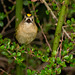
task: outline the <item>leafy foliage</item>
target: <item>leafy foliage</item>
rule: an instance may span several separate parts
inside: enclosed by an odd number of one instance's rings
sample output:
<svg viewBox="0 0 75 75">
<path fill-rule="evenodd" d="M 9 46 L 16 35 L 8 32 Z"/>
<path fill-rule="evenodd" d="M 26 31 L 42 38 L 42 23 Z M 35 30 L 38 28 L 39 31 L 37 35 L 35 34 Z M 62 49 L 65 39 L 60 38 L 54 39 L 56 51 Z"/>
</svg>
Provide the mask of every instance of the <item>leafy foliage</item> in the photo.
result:
<svg viewBox="0 0 75 75">
<path fill-rule="evenodd" d="M 74 48 L 75 44 L 75 20 L 73 16 L 71 15 L 73 15 L 75 11 L 74 9 L 75 5 L 72 0 L 71 2 L 70 0 L 70 5 L 72 5 L 68 7 L 71 8 L 66 10 L 68 11 L 64 14 L 67 14 L 67 20 L 65 16 L 64 26 L 63 26 L 66 32 L 66 34 L 63 30 L 61 34 L 60 34 L 61 36 L 60 41 L 58 49 L 54 51 L 50 51 L 46 41 L 47 41 L 44 37 L 46 36 L 44 35 L 42 36 L 41 32 L 45 33 L 49 42 L 49 43 L 51 46 L 52 49 L 54 38 L 55 38 L 54 36 L 56 28 L 56 25 L 54 24 L 57 24 L 56 19 L 55 21 L 52 15 L 51 16 L 51 11 L 50 11 L 47 9 L 46 9 L 45 5 L 41 4 L 41 2 L 36 2 L 34 3 L 28 0 L 24 0 L 23 4 L 25 8 L 25 13 L 30 12 L 36 17 L 35 20 L 38 26 L 38 35 L 36 39 L 31 44 L 32 47 L 31 47 L 28 45 L 23 45 L 19 46 L 15 41 L 13 42 L 12 43 L 12 39 L 6 38 L 0 34 L 0 52 L 1 56 L 6 56 L 4 57 L 8 58 L 8 63 L 13 65 L 14 67 L 14 69 L 10 69 L 14 72 L 17 70 L 14 70 L 16 65 L 16 64 L 20 66 L 23 70 L 27 70 L 27 75 L 54 75 L 61 74 L 63 68 L 68 66 L 73 67 L 75 66 L 75 58 L 74 54 L 75 54 Z M 64 0 L 58 0 L 54 1 L 50 0 L 51 1 L 47 1 L 47 3 L 51 8 L 53 12 L 54 12 L 56 17 L 60 16 L 60 13 L 62 5 L 64 2 Z M 0 12 L 0 27 L 4 27 L 4 21 L 3 21 L 7 16 L 8 13 L 8 17 L 10 12 L 6 13 L 2 12 Z M 11 10 L 15 9 L 15 3 L 13 6 L 9 6 L 8 9 Z M 39 28 L 39 24 L 41 24 L 42 30 Z M 12 17 L 13 14 L 9 15 Z M 13 24 L 14 23 L 10 24 L 13 25 Z M 68 33 L 69 37 L 67 35 Z M 14 65 L 12 64 L 13 62 L 14 64 Z M 37 41 L 38 39 L 38 43 Z"/>
</svg>

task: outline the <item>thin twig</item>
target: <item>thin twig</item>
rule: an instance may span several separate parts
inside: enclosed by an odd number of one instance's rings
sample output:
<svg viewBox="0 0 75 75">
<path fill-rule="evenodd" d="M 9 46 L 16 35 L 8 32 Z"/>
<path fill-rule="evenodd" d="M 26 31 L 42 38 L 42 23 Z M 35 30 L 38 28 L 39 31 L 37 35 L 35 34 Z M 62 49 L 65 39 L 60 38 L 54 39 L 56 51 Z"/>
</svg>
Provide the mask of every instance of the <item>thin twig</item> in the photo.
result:
<svg viewBox="0 0 75 75">
<path fill-rule="evenodd" d="M 63 31 L 70 40 L 72 39 L 63 27 L 62 26 Z"/>
<path fill-rule="evenodd" d="M 11 33 L 15 32 L 15 28 L 13 28 L 7 31 L 2 33 L 3 36 L 5 36 Z"/>
<path fill-rule="evenodd" d="M 8 12 L 9 15 L 15 8 L 15 7 L 16 6 L 12 7 L 13 8 L 9 11 Z"/>
<path fill-rule="evenodd" d="M 2 35 L 5 31 L 5 30 L 15 18 L 15 16 L 12 17 L 12 18 L 6 25 L 3 29 L 1 33 Z"/>
<path fill-rule="evenodd" d="M 52 51 L 51 47 L 49 43 L 45 34 L 44 34 L 42 26 L 41 27 L 40 23 L 38 23 L 39 26 L 43 35 L 48 46 L 50 50 L 51 51 Z M 33 2 L 32 4 L 34 12 L 35 10 L 35 8 Z M 35 17 L 38 18 L 36 14 L 36 11 L 35 13 Z"/>
<path fill-rule="evenodd" d="M 46 2 L 45 0 L 41 0 L 45 5 L 47 9 L 47 10 L 51 12 L 51 14 L 56 21 L 58 21 L 58 19 L 53 12 Z"/>
<path fill-rule="evenodd" d="M 9 74 L 4 70 L 0 68 L 0 70 L 8 75 L 12 75 L 10 74 Z"/>
<path fill-rule="evenodd" d="M 8 49 L 7 52 L 11 55 L 12 55 L 10 51 Z M 15 58 L 17 57 L 13 56 L 15 60 L 17 59 Z"/>
<path fill-rule="evenodd" d="M 49 62 L 45 62 L 43 63 L 42 64 L 38 66 L 36 70 L 39 72 L 46 67 L 47 64 L 48 66 Z"/>
<path fill-rule="evenodd" d="M 3 1 L 4 0 L 1 0 L 2 6 L 3 4 L 4 12 L 7 14 L 6 6 Z M 8 23 L 9 21 L 9 16 L 8 15 L 6 16 Z"/>
<path fill-rule="evenodd" d="M 44 34 L 42 26 L 41 26 L 39 22 L 38 24 L 41 29 L 41 31 L 45 39 L 48 46 L 50 50 L 51 51 L 52 51 L 51 47 L 49 43 L 45 34 Z"/>
<path fill-rule="evenodd" d="M 13 4 L 16 4 L 16 1 L 9 0 L 7 0 Z"/>
<path fill-rule="evenodd" d="M 62 34 L 62 39 L 60 45 L 59 44 L 60 49 L 59 56 L 61 60 L 61 57 L 62 45 L 64 34 L 63 32 Z"/>
</svg>

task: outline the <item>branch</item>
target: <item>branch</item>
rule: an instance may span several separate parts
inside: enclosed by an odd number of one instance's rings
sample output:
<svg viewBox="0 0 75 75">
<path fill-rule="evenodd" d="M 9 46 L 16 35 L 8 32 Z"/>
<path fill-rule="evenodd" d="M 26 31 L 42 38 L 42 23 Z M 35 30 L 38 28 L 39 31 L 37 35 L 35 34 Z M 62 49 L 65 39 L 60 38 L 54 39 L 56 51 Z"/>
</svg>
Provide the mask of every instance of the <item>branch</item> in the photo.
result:
<svg viewBox="0 0 75 75">
<path fill-rule="evenodd" d="M 4 12 L 7 14 L 6 5 L 4 4 L 3 0 L 1 0 L 2 6 L 3 4 Z M 6 16 L 8 23 L 9 21 L 9 16 L 7 15 L 7 18 Z"/>
<path fill-rule="evenodd" d="M 16 4 L 16 1 L 9 0 L 7 0 L 13 4 Z"/>
<path fill-rule="evenodd" d="M 69 0 L 65 0 L 64 4 L 62 6 L 59 18 L 57 26 L 55 33 L 55 36 L 53 46 L 53 52 L 52 51 L 53 56 L 57 55 L 53 53 L 57 53 L 56 52 L 59 44 L 61 31 L 62 30 L 62 26 L 64 22 L 66 10 L 68 5 Z"/>
<path fill-rule="evenodd" d="M 47 10 L 51 12 L 51 14 L 56 21 L 58 21 L 57 17 L 55 15 L 51 9 L 48 5 L 45 0 L 41 0 L 45 5 L 47 9 Z"/>
<path fill-rule="evenodd" d="M 15 18 L 15 16 L 13 16 L 13 17 L 7 24 L 3 29 L 1 33 L 1 34 L 5 33 L 5 30 Z"/>
<path fill-rule="evenodd" d="M 0 72 L 1 71 L 7 74 L 8 75 L 12 75 L 10 74 L 9 74 L 4 70 L 0 68 Z"/>
<path fill-rule="evenodd" d="M 10 51 L 7 50 L 7 52 L 11 55 L 12 55 Z M 14 56 L 13 57 L 16 61 L 16 57 Z"/>
<path fill-rule="evenodd" d="M 70 40 L 72 39 L 69 35 L 64 28 L 65 27 L 62 27 L 63 31 Z"/>
<path fill-rule="evenodd" d="M 51 47 L 49 43 L 45 34 L 44 34 L 42 26 L 41 27 L 40 23 L 38 23 L 39 26 L 43 35 L 48 46 L 50 51 L 52 51 Z M 35 8 L 33 2 L 32 4 L 34 12 L 35 10 Z M 36 16 L 36 11 L 35 13 L 35 16 L 38 20 L 37 14 Z"/>
</svg>

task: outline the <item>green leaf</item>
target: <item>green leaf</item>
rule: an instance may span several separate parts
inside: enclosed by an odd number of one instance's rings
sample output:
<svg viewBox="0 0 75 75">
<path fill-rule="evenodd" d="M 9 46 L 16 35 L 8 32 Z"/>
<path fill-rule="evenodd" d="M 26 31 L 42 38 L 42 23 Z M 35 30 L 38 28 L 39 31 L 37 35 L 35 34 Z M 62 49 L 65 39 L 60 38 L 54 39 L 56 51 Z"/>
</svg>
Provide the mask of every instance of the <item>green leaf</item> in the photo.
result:
<svg viewBox="0 0 75 75">
<path fill-rule="evenodd" d="M 61 59 L 58 57 L 57 57 L 56 61 L 59 65 L 61 63 Z"/>
<path fill-rule="evenodd" d="M 50 75 L 52 71 L 52 69 L 50 69 L 48 70 L 49 74 Z"/>
<path fill-rule="evenodd" d="M 6 47 L 8 49 L 10 49 L 10 42 L 12 42 L 8 39 Z"/>
<path fill-rule="evenodd" d="M 61 55 L 63 56 L 67 54 L 67 51 L 61 51 Z"/>
<path fill-rule="evenodd" d="M 57 53 L 57 51 L 53 51 L 52 54 L 54 57 Z"/>
<path fill-rule="evenodd" d="M 67 20 L 67 24 L 71 25 L 71 21 L 69 20 Z"/>
<path fill-rule="evenodd" d="M 11 9 L 13 8 L 9 6 L 8 9 L 12 10 Z"/>
<path fill-rule="evenodd" d="M 56 62 L 55 61 L 55 57 L 51 57 L 49 62 L 52 63 Z"/>
<path fill-rule="evenodd" d="M 4 25 L 4 24 L 1 20 L 0 22 L 0 27 L 3 27 Z"/>
<path fill-rule="evenodd" d="M 4 45 L 1 45 L 0 48 L 1 49 L 3 50 L 5 47 Z"/>
<path fill-rule="evenodd" d="M 35 10 L 37 14 L 38 11 L 39 10 Z"/>
<path fill-rule="evenodd" d="M 32 48 L 32 52 L 33 51 L 36 49 Z"/>
<path fill-rule="evenodd" d="M 66 61 L 67 60 L 69 59 L 69 56 L 67 55 L 63 57 Z"/>
<path fill-rule="evenodd" d="M 69 59 L 73 59 L 73 55 L 71 53 L 69 56 Z"/>
<path fill-rule="evenodd" d="M 17 56 L 21 56 L 21 52 L 17 52 Z"/>
<path fill-rule="evenodd" d="M 57 5 L 53 2 L 52 4 L 53 8 L 53 10 L 56 10 L 57 9 Z"/>
<path fill-rule="evenodd" d="M 8 56 L 8 53 L 4 51 L 2 51 L 2 54 Z"/>
<path fill-rule="evenodd" d="M 46 14 L 49 15 L 49 11 L 47 10 L 46 9 Z"/>
<path fill-rule="evenodd" d="M 64 63 L 63 60 L 60 64 L 61 66 L 66 67 L 65 61 Z"/>
<path fill-rule="evenodd" d="M 29 69 L 27 69 L 27 75 L 31 75 L 31 70 Z"/>
<path fill-rule="evenodd" d="M 3 39 L 0 39 L 0 45 L 3 44 Z"/>
<path fill-rule="evenodd" d="M 16 54 L 16 52 L 15 52 L 11 55 L 15 56 Z"/>
<path fill-rule="evenodd" d="M 61 72 L 61 68 L 58 68 L 57 70 L 57 74 L 60 74 Z"/>
<path fill-rule="evenodd" d="M 38 75 L 34 73 L 37 71 L 32 71 L 32 75 Z"/>
<path fill-rule="evenodd" d="M 70 67 L 74 67 L 75 65 L 74 64 L 70 64 Z"/>
<path fill-rule="evenodd" d="M 43 53 L 39 50 L 38 49 L 38 54 L 42 54 Z"/>
<path fill-rule="evenodd" d="M 17 63 L 21 65 L 22 63 L 20 59 L 19 60 L 18 58 Z"/>
<path fill-rule="evenodd" d="M 75 29 L 72 30 L 75 32 Z"/>
<path fill-rule="evenodd" d="M 51 49 L 47 48 L 47 52 L 50 52 L 50 50 Z"/>
<path fill-rule="evenodd" d="M 39 53 L 36 51 L 33 53 L 36 55 Z"/>
<path fill-rule="evenodd" d="M 72 7 L 75 8 L 75 4 L 72 4 Z"/>
<path fill-rule="evenodd" d="M 0 39 L 2 39 L 2 35 L 0 33 Z"/>
<path fill-rule="evenodd" d="M 20 51 L 23 53 L 25 53 L 25 50 Z"/>
<path fill-rule="evenodd" d="M 71 29 L 73 29 L 72 25 L 70 28 Z"/>
<path fill-rule="evenodd" d="M 69 44 L 69 47 L 73 45 L 73 43 L 71 41 Z"/>
<path fill-rule="evenodd" d="M 9 48 L 12 50 L 16 49 L 15 48 L 15 46 L 13 45 Z"/>
<path fill-rule="evenodd" d="M 3 20 L 5 18 L 5 14 L 3 13 L 4 12 L 0 13 L 0 20 Z"/>
<path fill-rule="evenodd" d="M 75 20 L 74 18 L 71 18 L 71 21 L 74 22 Z"/>
<path fill-rule="evenodd" d="M 30 51 L 30 48 L 27 48 L 27 51 Z"/>
<path fill-rule="evenodd" d="M 41 22 L 37 19 L 36 22 L 39 23 Z"/>
</svg>

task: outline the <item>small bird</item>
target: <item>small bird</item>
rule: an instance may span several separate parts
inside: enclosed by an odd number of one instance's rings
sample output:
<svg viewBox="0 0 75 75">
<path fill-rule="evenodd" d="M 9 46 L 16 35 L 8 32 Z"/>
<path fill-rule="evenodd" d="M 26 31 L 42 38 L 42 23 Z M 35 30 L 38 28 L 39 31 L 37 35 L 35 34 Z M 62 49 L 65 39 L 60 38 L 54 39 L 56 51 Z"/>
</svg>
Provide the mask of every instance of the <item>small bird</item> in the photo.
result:
<svg viewBox="0 0 75 75">
<path fill-rule="evenodd" d="M 21 22 L 16 29 L 16 34 L 15 32 L 16 35 L 15 36 L 19 44 L 25 44 L 26 45 L 31 43 L 36 37 L 38 28 L 37 27 L 34 20 L 34 16 L 31 15 L 33 14 L 26 14 L 24 17 L 24 18 Z"/>
</svg>

